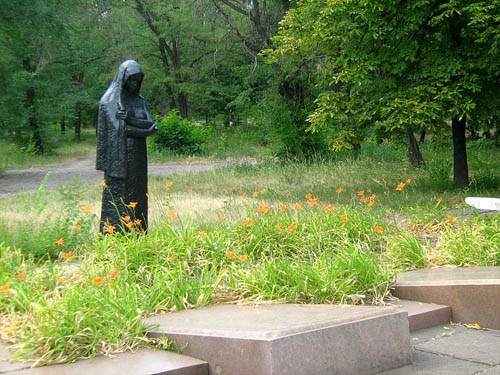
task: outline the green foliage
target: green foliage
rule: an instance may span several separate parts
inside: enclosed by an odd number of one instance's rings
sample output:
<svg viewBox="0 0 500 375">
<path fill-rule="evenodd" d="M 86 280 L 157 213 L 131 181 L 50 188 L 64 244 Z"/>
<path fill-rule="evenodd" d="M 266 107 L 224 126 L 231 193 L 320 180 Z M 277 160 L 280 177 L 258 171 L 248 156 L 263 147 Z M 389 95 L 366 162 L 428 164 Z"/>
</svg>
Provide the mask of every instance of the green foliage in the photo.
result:
<svg viewBox="0 0 500 375">
<path fill-rule="evenodd" d="M 83 212 L 81 208 L 85 206 L 77 200 L 84 190 L 83 183 L 76 179 L 71 183 L 64 187 L 59 188 L 56 192 L 45 192 L 45 185 L 49 175 L 47 173 L 38 191 L 35 195 L 20 193 L 15 199 L 15 205 L 17 209 L 25 213 L 24 217 L 11 223 L 7 218 L 0 219 L 0 236 L 5 245 L 15 248 L 19 248 L 22 253 L 38 259 L 57 259 L 61 254 L 77 248 L 87 241 L 92 239 L 91 231 L 96 217 Z M 60 205 L 56 211 L 51 207 L 56 200 Z M 58 243 L 59 239 L 63 239 L 63 243 Z"/>
<path fill-rule="evenodd" d="M 389 130 L 402 129 L 409 123 L 414 129 L 425 128 L 437 131 L 444 127 L 448 119 L 465 117 L 487 128 L 496 126 L 500 97 L 493 87 L 497 87 L 500 77 L 498 48 L 499 32 L 488 24 L 499 12 L 500 2 L 446 1 L 442 2 L 421 0 L 409 2 L 392 1 L 337 0 L 329 1 L 303 0 L 296 9 L 290 10 L 282 23 L 282 28 L 275 40 L 278 48 L 267 53 L 271 62 L 314 60 L 317 67 L 316 79 L 323 91 L 317 96 L 315 111 L 308 117 L 313 129 L 324 127 L 334 129 L 330 141 L 334 148 L 348 147 L 368 126 L 383 126 Z M 493 47 L 486 40 L 496 40 Z"/>
<path fill-rule="evenodd" d="M 158 123 L 158 131 L 154 138 L 155 144 L 161 149 L 169 150 L 181 154 L 196 154 L 202 152 L 207 138 L 207 132 L 204 128 L 197 126 L 191 121 L 182 118 L 177 110 L 173 110 Z"/>
<path fill-rule="evenodd" d="M 223 301 L 243 302 L 269 300 L 293 303 L 367 303 L 380 301 L 388 294 L 394 274 L 403 270 L 435 265 L 500 265 L 499 215 L 459 216 L 449 210 L 463 204 L 464 192 L 430 190 L 427 171 L 407 170 L 403 179 L 402 150 L 383 144 L 363 147 L 356 159 L 345 155 L 337 160 L 260 164 L 221 168 L 205 173 L 170 176 L 171 186 L 166 189 L 164 180 L 152 179 L 149 218 L 157 216 L 146 234 L 130 233 L 92 236 L 97 230 L 97 219 L 80 209 L 89 198 L 78 183 L 53 193 L 41 189 L 37 194 L 1 199 L 3 216 L 0 225 L 0 316 L 5 340 L 16 342 L 19 358 L 31 358 L 46 362 L 66 362 L 76 358 L 153 344 L 144 334 L 143 319 L 151 314 L 185 309 Z M 209 219 L 176 212 L 171 206 L 192 192 L 198 197 L 195 211 L 210 211 Z M 499 175 L 498 158 L 493 157 L 495 148 L 480 141 L 476 146 L 481 156 L 481 162 Z M 33 250 L 46 245 L 53 257 L 36 258 Z M 448 148 L 426 145 L 423 153 L 446 154 Z M 98 206 L 100 186 L 91 189 L 92 206 Z M 203 207 L 216 200 L 224 200 L 224 208 Z M 494 195 L 498 193 L 498 185 L 488 190 L 473 191 Z M 480 177 L 480 164 L 471 163 L 473 173 Z M 374 205 L 360 201 L 360 190 Z M 402 179 L 406 183 L 400 191 L 395 189 Z M 80 222 L 80 232 L 71 227 Z M 70 249 L 72 256 L 60 257 Z M 60 238 L 64 239 L 63 245 L 54 244 Z M 214 211 L 223 219 L 216 221 Z"/>
<path fill-rule="evenodd" d="M 264 143 L 273 140 L 277 141 L 278 147 L 275 151 L 277 156 L 285 158 L 309 158 L 328 153 L 329 147 L 326 140 L 328 129 L 320 129 L 316 132 L 309 132 L 306 120 L 308 112 L 305 108 L 301 108 L 295 101 L 288 101 L 276 93 L 270 91 L 261 99 L 255 112 L 255 119 L 264 131 L 262 137 Z"/>
</svg>

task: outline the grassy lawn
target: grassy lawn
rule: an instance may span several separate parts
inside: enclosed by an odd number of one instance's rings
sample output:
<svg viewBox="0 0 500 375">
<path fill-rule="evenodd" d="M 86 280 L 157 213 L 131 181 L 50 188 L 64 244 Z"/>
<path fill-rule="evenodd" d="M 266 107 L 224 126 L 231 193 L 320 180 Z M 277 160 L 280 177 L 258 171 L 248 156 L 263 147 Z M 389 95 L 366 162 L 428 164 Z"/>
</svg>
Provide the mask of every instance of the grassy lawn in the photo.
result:
<svg viewBox="0 0 500 375">
<path fill-rule="evenodd" d="M 175 311 L 219 302 L 356 303 L 383 303 L 398 272 L 411 269 L 444 265 L 467 266 L 500 266 L 500 224 L 498 214 L 463 216 L 464 198 L 471 195 L 499 196 L 500 164 L 497 149 L 489 143 L 475 141 L 469 148 L 471 187 L 465 191 L 451 189 L 451 147 L 424 144 L 423 153 L 429 167 L 422 170 L 407 168 L 404 149 L 393 145 L 364 145 L 360 154 L 344 153 L 327 160 L 282 163 L 264 160 L 255 166 L 242 165 L 194 174 L 179 174 L 166 178 L 150 177 L 150 230 L 144 235 L 133 231 L 125 236 L 117 234 L 102 236 L 96 234 L 102 187 L 76 184 L 63 190 L 0 199 L 0 327 L 0 340 L 16 344 L 20 357 L 40 359 L 40 363 L 61 362 L 105 352 L 121 351 L 139 345 L 167 345 L 166 341 L 153 343 L 144 336 L 143 317 L 163 311 Z"/>
<path fill-rule="evenodd" d="M 95 129 L 82 129 L 81 136 L 81 141 L 77 142 L 74 139 L 74 135 L 69 129 L 63 136 L 58 129 L 53 128 L 46 131 L 49 133 L 47 141 L 50 145 L 44 154 L 40 155 L 21 149 L 13 143 L 4 140 L 0 140 L 0 173 L 7 168 L 27 168 L 33 166 L 52 164 L 81 157 L 95 151 L 96 145 Z"/>
</svg>

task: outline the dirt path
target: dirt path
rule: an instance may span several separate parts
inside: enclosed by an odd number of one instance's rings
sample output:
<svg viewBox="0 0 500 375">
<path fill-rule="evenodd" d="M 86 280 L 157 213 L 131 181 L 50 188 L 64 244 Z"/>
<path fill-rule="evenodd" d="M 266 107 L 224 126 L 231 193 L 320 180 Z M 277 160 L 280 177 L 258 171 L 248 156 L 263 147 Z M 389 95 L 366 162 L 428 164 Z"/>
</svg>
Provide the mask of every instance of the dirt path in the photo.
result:
<svg viewBox="0 0 500 375">
<path fill-rule="evenodd" d="M 95 170 L 95 152 L 82 158 L 54 165 L 38 167 L 34 167 L 27 169 L 13 169 L 5 171 L 0 177 L 0 197 L 15 194 L 21 191 L 29 193 L 37 191 L 45 176 L 50 173 L 46 186 L 46 190 L 51 190 L 71 182 L 73 178 L 77 177 L 86 183 L 99 183 L 103 178 L 103 172 Z M 221 162 L 187 163 L 180 163 L 152 164 L 148 166 L 148 173 L 150 176 L 155 175 L 168 175 L 183 172 L 198 172 L 212 169 L 216 167 L 228 165 L 233 163 L 220 161 Z"/>
</svg>

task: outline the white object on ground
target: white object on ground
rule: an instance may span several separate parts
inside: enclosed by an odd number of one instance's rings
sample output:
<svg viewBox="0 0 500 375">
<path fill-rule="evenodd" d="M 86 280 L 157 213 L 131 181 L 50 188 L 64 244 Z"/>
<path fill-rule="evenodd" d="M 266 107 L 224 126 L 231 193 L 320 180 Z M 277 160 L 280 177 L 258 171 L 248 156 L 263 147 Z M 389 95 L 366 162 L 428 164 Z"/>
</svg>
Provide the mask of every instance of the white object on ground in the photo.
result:
<svg viewBox="0 0 500 375">
<path fill-rule="evenodd" d="M 465 202 L 469 205 L 478 209 L 487 210 L 491 210 L 500 211 L 500 199 L 498 198 L 475 197 L 466 197 Z"/>
</svg>

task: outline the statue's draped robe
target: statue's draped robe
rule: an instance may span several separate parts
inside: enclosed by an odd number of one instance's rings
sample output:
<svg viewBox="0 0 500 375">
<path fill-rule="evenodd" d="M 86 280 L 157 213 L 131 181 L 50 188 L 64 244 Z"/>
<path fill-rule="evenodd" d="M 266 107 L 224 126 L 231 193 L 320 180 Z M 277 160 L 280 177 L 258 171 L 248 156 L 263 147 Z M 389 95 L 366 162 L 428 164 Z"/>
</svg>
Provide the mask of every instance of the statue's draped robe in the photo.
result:
<svg viewBox="0 0 500 375">
<path fill-rule="evenodd" d="M 135 227 L 147 230 L 147 224 L 148 201 L 147 194 L 147 160 L 146 139 L 142 137 L 132 137 L 126 129 L 131 127 L 123 120 L 117 119 L 116 114 L 118 110 L 125 110 L 135 116 L 152 121 L 152 117 L 143 98 L 138 95 L 135 102 L 134 108 L 128 108 L 122 97 L 122 92 L 127 79 L 132 75 L 139 73 L 143 75 L 142 69 L 138 63 L 132 60 L 128 60 L 121 64 L 111 84 L 100 101 L 97 130 L 97 146 L 96 169 L 103 170 L 106 186 L 103 191 L 100 229 L 102 233 L 107 226 L 114 226 L 116 231 L 128 231 L 126 216 L 130 216 L 130 221 L 141 220 L 136 222 Z"/>
</svg>

